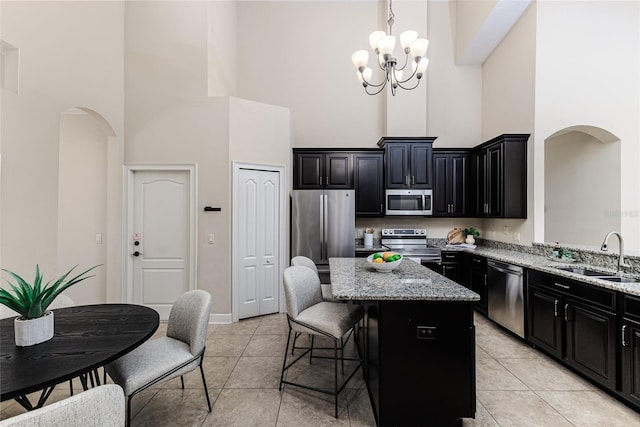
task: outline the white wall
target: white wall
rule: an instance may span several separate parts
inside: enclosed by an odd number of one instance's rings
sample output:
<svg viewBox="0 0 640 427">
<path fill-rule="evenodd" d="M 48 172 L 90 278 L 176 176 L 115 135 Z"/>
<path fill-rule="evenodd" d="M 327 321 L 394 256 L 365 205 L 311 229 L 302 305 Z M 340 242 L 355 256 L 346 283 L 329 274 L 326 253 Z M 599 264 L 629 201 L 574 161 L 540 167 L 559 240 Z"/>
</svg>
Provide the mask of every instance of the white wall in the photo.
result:
<svg viewBox="0 0 640 427">
<path fill-rule="evenodd" d="M 98 264 L 106 264 L 107 200 L 107 166 L 108 136 L 93 117 L 80 110 L 62 113 L 60 117 L 58 200 L 58 264 L 60 269 L 67 270 L 77 264 L 76 273 Z M 100 266 L 95 277 L 64 292 L 78 304 L 96 303 L 106 301 L 107 295 L 105 274 L 100 272 L 105 268 Z M 96 242 L 96 234 L 100 234 L 101 242 Z"/>
<path fill-rule="evenodd" d="M 613 230 L 620 230 L 620 218 L 619 214 L 620 200 L 620 142 L 603 143 L 588 134 L 580 132 L 571 132 L 545 141 L 545 195 L 544 242 L 570 243 L 598 247 L 607 233 Z"/>
<path fill-rule="evenodd" d="M 535 240 L 543 240 L 544 176 L 544 140 L 557 131 L 578 125 L 595 126 L 616 135 L 620 140 L 621 167 L 619 172 L 621 179 L 621 226 L 627 249 L 640 249 L 640 196 L 637 191 L 640 180 L 640 128 L 637 121 L 640 116 L 640 3 L 623 1 L 582 1 L 578 2 L 546 1 L 537 3 L 537 32 L 535 114 L 535 143 L 536 147 L 535 168 L 535 217 L 536 225 Z"/>
<path fill-rule="evenodd" d="M 534 124 L 536 26 L 536 11 L 534 3 L 528 8 L 503 40 L 482 65 L 482 125 L 481 140 L 485 141 L 504 133 L 518 133 L 533 134 Z M 519 243 L 528 244 L 533 241 L 534 234 L 533 209 L 533 154 L 535 148 L 532 137 L 528 142 L 527 207 L 527 220 L 510 220 L 487 219 L 483 221 L 484 237 L 494 240 L 516 243 L 517 234 L 521 235 Z"/>
<path fill-rule="evenodd" d="M 1 102 L 2 202 L 2 240 L 0 244 L 3 266 L 32 279 L 35 264 L 39 263 L 49 280 L 67 269 L 68 265 L 58 265 L 58 183 L 59 114 L 73 107 L 87 107 L 98 113 L 107 120 L 117 135 L 122 136 L 124 127 L 123 94 L 123 73 L 124 63 L 123 40 L 124 5 L 117 2 L 1 2 L 1 38 L 20 49 L 20 90 L 18 94 L 2 89 Z M 96 273 L 104 277 L 107 272 L 105 267 Z M 91 232 L 92 242 L 95 233 Z"/>
</svg>

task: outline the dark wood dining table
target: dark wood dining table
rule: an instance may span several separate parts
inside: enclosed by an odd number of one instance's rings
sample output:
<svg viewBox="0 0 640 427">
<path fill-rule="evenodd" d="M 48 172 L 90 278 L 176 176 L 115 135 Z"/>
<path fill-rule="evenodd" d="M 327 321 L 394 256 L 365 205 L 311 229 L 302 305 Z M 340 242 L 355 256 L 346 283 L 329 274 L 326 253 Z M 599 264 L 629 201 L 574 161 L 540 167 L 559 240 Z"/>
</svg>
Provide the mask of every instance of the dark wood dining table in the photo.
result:
<svg viewBox="0 0 640 427">
<path fill-rule="evenodd" d="M 96 305 L 81 305 L 54 310 L 54 337 L 48 341 L 33 346 L 19 347 L 14 344 L 14 317 L 0 320 L 0 401 L 14 399 L 27 409 L 34 409 L 42 406 L 56 385 L 80 376 L 84 388 L 87 389 L 87 377 L 91 375 L 91 383 L 99 382 L 97 369 L 131 351 L 147 340 L 157 330 L 159 323 L 159 314 L 154 310 L 140 305 L 124 304 L 100 304 Z M 37 405 L 32 405 L 26 395 L 38 391 L 43 391 Z"/>
</svg>

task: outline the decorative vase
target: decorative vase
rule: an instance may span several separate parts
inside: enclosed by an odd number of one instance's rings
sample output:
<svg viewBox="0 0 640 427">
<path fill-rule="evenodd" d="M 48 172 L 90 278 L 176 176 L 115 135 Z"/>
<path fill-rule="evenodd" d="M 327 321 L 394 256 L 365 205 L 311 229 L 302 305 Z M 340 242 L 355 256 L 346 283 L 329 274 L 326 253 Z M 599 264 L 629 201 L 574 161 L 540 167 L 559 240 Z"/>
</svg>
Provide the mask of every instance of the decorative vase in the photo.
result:
<svg viewBox="0 0 640 427">
<path fill-rule="evenodd" d="M 15 342 L 17 346 L 30 346 L 44 342 L 52 338 L 54 333 L 54 315 L 53 311 L 47 311 L 43 316 L 33 319 L 26 319 L 19 317 L 14 320 Z"/>
<path fill-rule="evenodd" d="M 468 244 L 475 244 L 475 239 L 473 235 L 470 234 L 466 236 L 465 242 Z"/>
<path fill-rule="evenodd" d="M 365 233 L 364 236 L 364 246 L 367 247 L 372 247 L 373 245 L 373 234 L 371 233 Z"/>
</svg>

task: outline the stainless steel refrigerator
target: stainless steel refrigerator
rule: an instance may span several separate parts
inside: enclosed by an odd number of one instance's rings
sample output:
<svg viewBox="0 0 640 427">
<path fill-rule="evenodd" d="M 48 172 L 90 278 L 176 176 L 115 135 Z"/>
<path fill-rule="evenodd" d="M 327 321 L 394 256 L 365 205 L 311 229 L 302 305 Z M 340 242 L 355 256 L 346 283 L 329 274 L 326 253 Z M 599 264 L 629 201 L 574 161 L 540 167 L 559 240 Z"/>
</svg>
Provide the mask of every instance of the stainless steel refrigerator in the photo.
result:
<svg viewBox="0 0 640 427">
<path fill-rule="evenodd" d="M 355 257 L 355 190 L 294 190 L 292 194 L 291 233 L 291 257 L 301 255 L 312 259 L 318 266 L 320 271 L 328 271 L 328 258 L 333 257 Z"/>
</svg>

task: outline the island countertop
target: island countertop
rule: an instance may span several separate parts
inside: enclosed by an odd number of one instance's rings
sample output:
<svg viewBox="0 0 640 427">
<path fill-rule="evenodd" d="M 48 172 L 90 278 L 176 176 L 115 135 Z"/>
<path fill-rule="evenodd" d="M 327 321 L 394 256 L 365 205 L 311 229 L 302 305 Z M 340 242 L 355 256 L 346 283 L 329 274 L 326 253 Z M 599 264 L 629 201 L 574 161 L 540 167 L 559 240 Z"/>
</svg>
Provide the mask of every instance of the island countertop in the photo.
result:
<svg viewBox="0 0 640 427">
<path fill-rule="evenodd" d="M 476 293 L 437 273 L 411 260 L 403 259 L 400 265 L 392 271 L 387 273 L 377 272 L 368 262 L 365 258 L 329 258 L 332 290 L 334 297 L 343 300 L 411 300 L 434 301 L 452 301 L 471 302 L 480 300 L 480 296 Z"/>
</svg>

